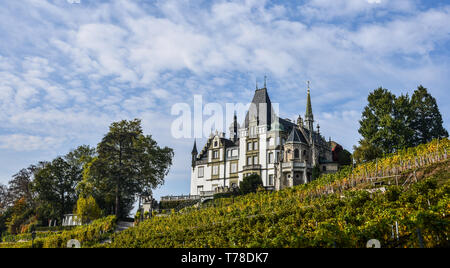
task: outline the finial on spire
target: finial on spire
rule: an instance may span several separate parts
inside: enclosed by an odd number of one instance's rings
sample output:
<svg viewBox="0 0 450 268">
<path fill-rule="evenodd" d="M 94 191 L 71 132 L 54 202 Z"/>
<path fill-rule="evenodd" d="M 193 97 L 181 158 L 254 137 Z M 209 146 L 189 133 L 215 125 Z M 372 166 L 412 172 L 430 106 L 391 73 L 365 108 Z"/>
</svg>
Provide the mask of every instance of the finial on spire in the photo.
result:
<svg viewBox="0 0 450 268">
<path fill-rule="evenodd" d="M 309 95 L 310 92 L 310 82 L 308 79 L 307 84 L 307 91 Z"/>
<path fill-rule="evenodd" d="M 267 88 L 266 79 L 267 81 L 267 77 L 265 74 L 264 79 L 264 88 Z"/>
<path fill-rule="evenodd" d="M 255 79 L 256 83 L 256 90 L 258 90 L 258 85 L 257 78 Z"/>
</svg>

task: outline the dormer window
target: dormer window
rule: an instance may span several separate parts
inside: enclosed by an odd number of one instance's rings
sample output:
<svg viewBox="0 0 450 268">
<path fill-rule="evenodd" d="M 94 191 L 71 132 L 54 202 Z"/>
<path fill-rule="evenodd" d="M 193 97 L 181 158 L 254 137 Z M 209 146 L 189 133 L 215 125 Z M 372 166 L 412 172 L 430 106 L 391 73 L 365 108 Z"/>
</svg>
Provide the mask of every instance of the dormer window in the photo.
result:
<svg viewBox="0 0 450 268">
<path fill-rule="evenodd" d="M 214 141 L 214 147 L 218 147 L 218 141 Z"/>
</svg>

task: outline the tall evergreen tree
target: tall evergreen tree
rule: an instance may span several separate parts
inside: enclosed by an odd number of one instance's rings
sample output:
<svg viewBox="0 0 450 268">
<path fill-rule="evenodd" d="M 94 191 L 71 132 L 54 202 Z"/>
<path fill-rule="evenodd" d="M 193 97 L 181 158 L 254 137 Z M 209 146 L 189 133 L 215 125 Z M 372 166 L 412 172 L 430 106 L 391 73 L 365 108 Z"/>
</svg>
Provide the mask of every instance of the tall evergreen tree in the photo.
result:
<svg viewBox="0 0 450 268">
<path fill-rule="evenodd" d="M 413 129 L 413 133 L 412 137 L 414 146 L 425 143 L 429 142 L 436 138 L 442 138 L 450 136 L 443 126 L 443 120 L 440 112 L 436 103 L 436 99 L 429 94 L 426 88 L 421 85 L 417 89 L 412 96 L 410 105 L 412 109 L 414 115 L 411 121 L 411 128 Z"/>
<path fill-rule="evenodd" d="M 403 96 L 397 101 L 397 97 L 386 89 L 379 88 L 368 95 L 368 104 L 364 109 L 360 123 L 359 133 L 361 134 L 365 141 L 370 143 L 375 147 L 380 149 L 385 153 L 390 153 L 392 152 L 401 145 L 406 145 L 408 140 L 406 129 L 408 129 L 408 125 L 402 120 L 404 116 L 401 114 L 406 109 L 403 104 L 407 98 Z M 397 110 L 396 105 L 401 104 L 401 105 Z"/>
<path fill-rule="evenodd" d="M 443 121 L 435 100 L 427 91 L 423 86 L 419 86 L 410 99 L 408 95 L 402 95 L 397 97 L 386 89 L 379 88 L 368 95 L 368 103 L 362 114 L 359 131 L 363 138 L 360 142 L 360 147 L 354 147 L 355 151 L 355 157 L 358 161 L 371 160 L 384 154 L 391 153 L 403 148 L 416 146 L 430 141 L 435 138 L 441 138 L 448 137 L 448 133 L 443 127 Z"/>
</svg>

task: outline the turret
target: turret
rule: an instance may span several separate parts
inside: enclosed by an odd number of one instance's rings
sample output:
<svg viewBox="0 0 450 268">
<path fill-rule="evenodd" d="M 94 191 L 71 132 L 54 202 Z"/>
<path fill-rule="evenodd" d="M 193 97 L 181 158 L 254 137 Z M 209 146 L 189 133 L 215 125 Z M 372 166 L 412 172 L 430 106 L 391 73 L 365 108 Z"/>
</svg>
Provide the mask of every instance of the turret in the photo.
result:
<svg viewBox="0 0 450 268">
<path fill-rule="evenodd" d="M 297 124 L 299 128 L 303 127 L 303 120 L 301 116 L 299 115 L 297 119 Z"/>
<path fill-rule="evenodd" d="M 196 161 L 198 153 L 196 144 L 196 140 L 195 139 L 193 149 L 191 154 L 192 156 L 192 167 L 194 168 L 196 165 Z"/>
<path fill-rule="evenodd" d="M 232 125 L 230 127 L 230 139 L 234 142 L 236 142 L 238 138 L 238 125 L 236 111 L 234 114 L 234 117 Z"/>
</svg>

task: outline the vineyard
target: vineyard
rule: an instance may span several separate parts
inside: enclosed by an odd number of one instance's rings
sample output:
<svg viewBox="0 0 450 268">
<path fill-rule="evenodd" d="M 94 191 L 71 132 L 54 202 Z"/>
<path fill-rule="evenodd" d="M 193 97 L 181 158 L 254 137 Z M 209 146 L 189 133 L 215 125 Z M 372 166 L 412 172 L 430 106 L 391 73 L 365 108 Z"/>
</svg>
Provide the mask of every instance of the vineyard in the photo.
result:
<svg viewBox="0 0 450 268">
<path fill-rule="evenodd" d="M 24 234 L 7 237 L 5 243 L 0 243 L 0 248 L 63 248 L 67 247 L 67 242 L 72 239 L 75 239 L 79 241 L 83 247 L 89 247 L 108 239 L 112 234 L 116 226 L 116 220 L 115 216 L 111 216 L 94 221 L 89 225 L 75 227 L 73 230 L 53 232 L 49 231 L 43 232 L 38 232 L 33 244 L 31 240 L 31 234 Z M 19 240 L 23 240 L 25 242 L 19 242 Z"/>
<path fill-rule="evenodd" d="M 186 208 L 168 217 L 155 217 L 123 232 L 113 235 L 111 244 L 96 245 L 96 247 L 143 247 L 147 248 L 160 247 L 226 248 L 233 247 L 365 247 L 368 240 L 375 239 L 380 241 L 382 247 L 449 247 L 450 184 L 448 180 L 450 176 L 447 153 L 450 148 L 450 140 L 444 139 L 400 151 L 393 155 L 351 168 L 346 168 L 335 174 L 323 176 L 314 182 L 277 192 L 267 192 L 263 191 L 239 197 L 218 199 L 206 207 L 200 208 Z"/>
<path fill-rule="evenodd" d="M 137 226 L 118 233 L 113 233 L 115 226 L 115 217 L 109 217 L 75 229 L 56 233 L 46 232 L 38 236 L 34 243 L 33 247 L 66 247 L 68 239 L 78 239 L 83 247 L 144 248 L 199 248 L 332 247 L 366 247 L 367 241 L 374 239 L 380 241 L 382 247 L 450 247 L 449 237 L 450 223 L 450 179 L 449 160 L 447 154 L 450 148 L 450 141 L 446 139 L 407 149 L 381 159 L 353 167 L 345 168 L 335 174 L 323 176 L 313 182 L 276 192 L 261 191 L 243 196 L 217 199 L 200 207 L 188 207 L 166 217 L 154 217 L 141 223 Z M 31 247 L 31 242 L 14 243 L 21 239 L 29 240 L 28 234 L 21 237 L 10 237 L 7 243 L 1 243 L 0 247 Z"/>
</svg>

